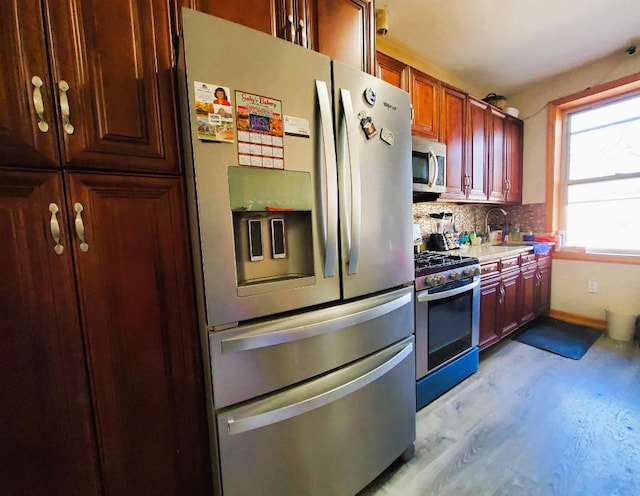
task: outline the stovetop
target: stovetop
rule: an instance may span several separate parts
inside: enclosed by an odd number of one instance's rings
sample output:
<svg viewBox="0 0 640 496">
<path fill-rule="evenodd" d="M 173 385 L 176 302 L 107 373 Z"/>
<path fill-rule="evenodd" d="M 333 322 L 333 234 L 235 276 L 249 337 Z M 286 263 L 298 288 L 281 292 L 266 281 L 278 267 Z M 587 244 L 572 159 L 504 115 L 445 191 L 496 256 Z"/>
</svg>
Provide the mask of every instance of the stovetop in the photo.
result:
<svg viewBox="0 0 640 496">
<path fill-rule="evenodd" d="M 447 253 L 430 251 L 426 251 L 414 255 L 415 275 L 416 278 L 466 266 L 480 264 L 477 258 L 464 255 L 461 253 Z"/>
</svg>

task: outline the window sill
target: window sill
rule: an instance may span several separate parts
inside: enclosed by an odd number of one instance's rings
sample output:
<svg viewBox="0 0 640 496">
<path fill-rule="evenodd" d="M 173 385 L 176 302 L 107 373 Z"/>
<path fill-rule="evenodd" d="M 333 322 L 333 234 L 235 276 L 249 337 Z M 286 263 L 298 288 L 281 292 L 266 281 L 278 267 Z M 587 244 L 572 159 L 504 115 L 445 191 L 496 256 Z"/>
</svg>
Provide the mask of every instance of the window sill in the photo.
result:
<svg viewBox="0 0 640 496">
<path fill-rule="evenodd" d="M 640 255 L 627 255 L 607 254 L 587 253 L 584 248 L 575 248 L 571 247 L 559 249 L 556 247 L 552 253 L 552 259 L 568 260 L 585 261 L 601 263 L 612 263 L 625 264 L 640 265 Z"/>
</svg>

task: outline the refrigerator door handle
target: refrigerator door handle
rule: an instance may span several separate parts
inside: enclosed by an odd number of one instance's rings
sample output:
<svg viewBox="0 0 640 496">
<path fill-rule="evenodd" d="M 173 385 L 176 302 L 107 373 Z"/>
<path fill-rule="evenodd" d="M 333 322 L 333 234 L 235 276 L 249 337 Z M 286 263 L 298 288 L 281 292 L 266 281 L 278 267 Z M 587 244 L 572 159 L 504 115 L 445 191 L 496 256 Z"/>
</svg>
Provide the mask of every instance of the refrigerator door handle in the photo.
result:
<svg viewBox="0 0 640 496">
<path fill-rule="evenodd" d="M 228 433 L 232 435 L 254 430 L 299 416 L 326 405 L 355 392 L 375 381 L 389 372 L 413 352 L 413 342 L 410 342 L 400 351 L 387 361 L 357 378 L 344 384 L 312 397 L 268 411 L 239 419 L 229 418 L 227 422 Z"/>
<path fill-rule="evenodd" d="M 339 330 L 373 320 L 411 303 L 413 294 L 408 293 L 374 307 L 365 309 L 355 313 L 349 313 L 331 320 L 312 323 L 295 327 L 287 327 L 272 331 L 259 334 L 246 333 L 222 340 L 220 344 L 221 353 L 226 354 L 257 349 L 301 340 Z"/>
<path fill-rule="evenodd" d="M 347 151 L 351 181 L 351 232 L 349 238 L 348 274 L 352 275 L 357 273 L 360 253 L 361 233 L 361 212 L 362 206 L 360 165 L 357 150 L 356 137 L 358 133 L 356 125 L 356 117 L 353 108 L 350 91 L 346 89 L 340 89 L 341 101 L 343 106 L 345 123 L 346 135 Z"/>
<path fill-rule="evenodd" d="M 325 227 L 325 265 L 324 272 L 325 278 L 334 277 L 337 252 L 338 206 L 337 165 L 336 152 L 334 146 L 335 141 L 334 136 L 332 114 L 327 85 L 325 81 L 316 80 L 316 87 L 319 105 L 324 155 L 325 184 L 326 192 L 326 219 L 324 219 Z"/>
</svg>

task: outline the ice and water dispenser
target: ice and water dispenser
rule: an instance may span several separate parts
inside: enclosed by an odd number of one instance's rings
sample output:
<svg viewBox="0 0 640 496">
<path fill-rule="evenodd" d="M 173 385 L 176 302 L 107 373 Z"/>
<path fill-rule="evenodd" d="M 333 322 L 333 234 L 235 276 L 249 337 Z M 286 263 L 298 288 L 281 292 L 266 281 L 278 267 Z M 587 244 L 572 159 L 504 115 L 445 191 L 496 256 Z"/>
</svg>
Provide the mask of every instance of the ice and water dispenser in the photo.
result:
<svg viewBox="0 0 640 496">
<path fill-rule="evenodd" d="M 283 284 L 293 287 L 309 284 L 308 278 L 314 278 L 312 222 L 313 193 L 310 174 L 305 172 L 242 167 L 229 167 L 228 172 L 230 200 L 232 216 L 238 289 L 238 296 L 253 294 L 275 290 L 274 283 L 280 289 Z"/>
</svg>

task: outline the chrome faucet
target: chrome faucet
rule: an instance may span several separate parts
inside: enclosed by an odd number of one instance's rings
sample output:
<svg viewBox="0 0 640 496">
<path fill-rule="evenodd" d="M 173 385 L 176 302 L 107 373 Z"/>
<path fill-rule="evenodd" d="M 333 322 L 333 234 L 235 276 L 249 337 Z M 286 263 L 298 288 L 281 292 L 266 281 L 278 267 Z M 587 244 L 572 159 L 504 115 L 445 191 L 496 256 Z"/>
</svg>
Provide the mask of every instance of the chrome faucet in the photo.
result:
<svg viewBox="0 0 640 496">
<path fill-rule="evenodd" d="M 488 221 L 489 214 L 493 211 L 497 210 L 501 212 L 503 214 L 504 218 L 504 224 L 503 231 L 506 231 L 508 226 L 507 221 L 507 212 L 503 209 L 499 207 L 493 207 L 488 210 L 487 211 L 485 215 L 485 232 L 488 237 L 489 233 L 489 230 L 490 232 Z"/>
</svg>

